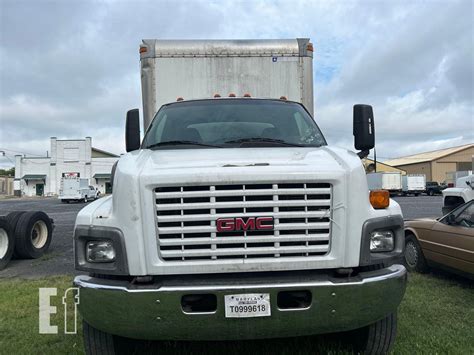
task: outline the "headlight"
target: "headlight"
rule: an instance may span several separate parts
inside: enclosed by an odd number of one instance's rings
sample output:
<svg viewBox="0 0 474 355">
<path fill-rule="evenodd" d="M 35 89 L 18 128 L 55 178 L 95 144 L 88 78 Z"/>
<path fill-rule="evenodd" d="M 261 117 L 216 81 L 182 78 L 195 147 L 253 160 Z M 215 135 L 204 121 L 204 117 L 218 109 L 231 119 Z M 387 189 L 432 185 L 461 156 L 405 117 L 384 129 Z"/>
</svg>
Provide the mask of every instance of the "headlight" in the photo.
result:
<svg viewBox="0 0 474 355">
<path fill-rule="evenodd" d="M 89 241 L 86 245 L 86 257 L 88 262 L 97 263 L 102 263 L 111 262 L 115 261 L 116 255 L 115 249 L 114 249 L 112 241 Z"/>
<path fill-rule="evenodd" d="M 375 231 L 371 233 L 370 242 L 370 252 L 388 252 L 394 250 L 394 235 L 392 231 Z"/>
</svg>

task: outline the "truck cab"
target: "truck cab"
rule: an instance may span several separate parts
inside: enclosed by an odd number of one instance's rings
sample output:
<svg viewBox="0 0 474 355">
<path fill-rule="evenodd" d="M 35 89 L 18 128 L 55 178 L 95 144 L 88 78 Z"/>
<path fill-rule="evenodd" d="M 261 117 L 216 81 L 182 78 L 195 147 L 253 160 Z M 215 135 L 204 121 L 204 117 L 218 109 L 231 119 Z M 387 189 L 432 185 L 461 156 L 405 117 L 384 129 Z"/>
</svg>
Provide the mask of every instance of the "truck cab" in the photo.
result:
<svg viewBox="0 0 474 355">
<path fill-rule="evenodd" d="M 449 213 L 459 206 L 470 201 L 474 199 L 474 176 L 472 173 L 467 176 L 463 177 L 457 179 L 454 187 L 447 188 L 442 191 L 443 199 L 443 205 L 442 210 L 443 216 Z"/>
<path fill-rule="evenodd" d="M 85 348 L 89 354 L 104 348 L 113 352 L 116 337 L 139 339 L 220 340 L 283 337 L 353 330 L 361 351 L 384 353 L 389 351 L 395 338 L 397 309 L 405 292 L 406 269 L 398 263 L 404 247 L 403 219 L 399 205 L 389 198 L 388 191 L 369 191 L 365 172 L 361 160 L 374 145 L 374 117 L 370 105 L 355 105 L 353 122 L 356 152 L 329 146 L 306 105 L 283 96 L 276 98 L 253 97 L 246 95 L 214 95 L 210 98 L 174 101 L 163 104 L 151 120 L 144 137 L 140 137 L 138 109 L 128 111 L 126 123 L 126 144 L 128 153 L 122 156 L 113 170 L 113 194 L 90 204 L 78 213 L 74 235 L 76 269 L 85 272 L 74 279 L 81 296 L 79 308 L 84 320 Z"/>
</svg>

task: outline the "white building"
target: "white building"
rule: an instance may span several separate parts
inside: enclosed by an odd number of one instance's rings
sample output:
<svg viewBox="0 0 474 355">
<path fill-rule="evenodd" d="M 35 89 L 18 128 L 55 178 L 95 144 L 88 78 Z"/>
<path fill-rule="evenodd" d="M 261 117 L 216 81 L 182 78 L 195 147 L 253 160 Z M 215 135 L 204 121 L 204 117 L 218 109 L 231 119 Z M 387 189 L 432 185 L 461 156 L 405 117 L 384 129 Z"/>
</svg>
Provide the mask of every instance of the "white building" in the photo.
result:
<svg viewBox="0 0 474 355">
<path fill-rule="evenodd" d="M 59 140 L 55 137 L 51 137 L 51 153 L 49 157 L 24 157 L 20 155 L 16 155 L 15 168 L 15 176 L 14 185 L 15 195 L 20 196 L 53 196 L 59 193 L 62 177 L 69 175 L 74 175 L 83 178 L 89 179 L 89 184 L 98 188 L 102 194 L 111 192 L 110 178 L 112 165 L 118 160 L 119 156 L 92 147 L 92 140 L 89 136 L 84 139 L 64 140 Z"/>
</svg>

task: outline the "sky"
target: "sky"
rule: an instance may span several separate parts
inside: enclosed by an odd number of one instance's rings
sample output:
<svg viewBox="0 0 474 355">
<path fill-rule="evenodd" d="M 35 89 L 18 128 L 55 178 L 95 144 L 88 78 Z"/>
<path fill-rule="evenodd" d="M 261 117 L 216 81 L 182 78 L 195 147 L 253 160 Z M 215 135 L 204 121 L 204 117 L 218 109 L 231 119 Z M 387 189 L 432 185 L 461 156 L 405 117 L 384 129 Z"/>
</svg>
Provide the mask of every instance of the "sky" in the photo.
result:
<svg viewBox="0 0 474 355">
<path fill-rule="evenodd" d="M 391 0 L 341 1 L 184 1 L 90 1 L 0 0 L 0 168 L 11 166 L 15 154 L 44 155 L 49 148 L 49 138 L 55 135 L 58 139 L 92 137 L 93 146 L 119 154 L 124 152 L 124 122 L 126 110 L 141 106 L 141 91 L 138 47 L 143 38 L 175 39 L 268 39 L 309 37 L 314 45 L 315 119 L 330 144 L 353 150 L 352 121 L 352 106 L 358 102 L 373 105 L 375 118 L 377 158 L 381 160 L 474 142 L 474 18 L 473 1 Z"/>
</svg>

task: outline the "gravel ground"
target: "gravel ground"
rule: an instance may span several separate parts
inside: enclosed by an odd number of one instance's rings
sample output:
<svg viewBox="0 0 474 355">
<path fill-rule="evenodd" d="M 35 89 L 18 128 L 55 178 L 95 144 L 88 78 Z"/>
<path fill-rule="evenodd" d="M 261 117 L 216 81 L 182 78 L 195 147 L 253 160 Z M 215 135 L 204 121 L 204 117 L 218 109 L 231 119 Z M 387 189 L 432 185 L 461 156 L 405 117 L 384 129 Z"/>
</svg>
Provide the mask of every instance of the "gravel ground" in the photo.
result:
<svg viewBox="0 0 474 355">
<path fill-rule="evenodd" d="M 54 219 L 55 227 L 53 235 L 53 240 L 48 251 L 42 258 L 33 260 L 12 260 L 4 271 L 0 271 L 0 278 L 22 277 L 23 278 L 36 278 L 53 275 L 76 274 L 74 267 L 74 260 L 72 248 L 72 236 L 76 215 L 86 204 L 80 203 L 62 204 L 57 198 L 24 198 L 22 199 L 14 199 L 0 200 L 0 215 L 5 215 L 12 211 L 23 210 L 41 210 L 47 213 L 50 217 Z M 438 196 L 430 197 L 428 196 L 408 197 L 396 197 L 395 199 L 401 206 L 405 219 L 421 218 L 426 217 L 441 217 L 442 197 Z"/>
</svg>

